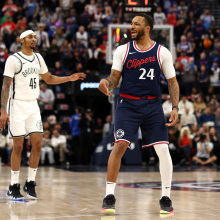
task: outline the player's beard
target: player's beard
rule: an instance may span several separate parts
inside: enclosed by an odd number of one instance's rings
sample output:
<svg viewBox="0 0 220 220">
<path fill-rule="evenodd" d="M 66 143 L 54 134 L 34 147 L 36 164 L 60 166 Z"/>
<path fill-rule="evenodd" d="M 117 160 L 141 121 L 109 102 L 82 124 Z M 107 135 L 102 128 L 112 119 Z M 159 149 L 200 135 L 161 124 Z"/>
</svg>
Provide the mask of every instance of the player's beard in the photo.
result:
<svg viewBox="0 0 220 220">
<path fill-rule="evenodd" d="M 139 32 L 138 30 L 136 37 L 132 38 L 134 40 L 140 40 L 143 35 L 145 34 L 144 31 L 145 30 L 140 30 Z"/>
<path fill-rule="evenodd" d="M 34 50 L 36 46 L 30 46 L 31 49 Z"/>
</svg>

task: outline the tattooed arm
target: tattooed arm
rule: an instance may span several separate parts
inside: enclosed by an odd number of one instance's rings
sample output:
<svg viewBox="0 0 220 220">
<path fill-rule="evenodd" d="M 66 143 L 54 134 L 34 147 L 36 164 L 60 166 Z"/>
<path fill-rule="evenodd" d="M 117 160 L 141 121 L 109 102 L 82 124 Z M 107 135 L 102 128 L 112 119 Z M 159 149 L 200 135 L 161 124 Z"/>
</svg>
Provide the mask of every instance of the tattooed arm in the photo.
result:
<svg viewBox="0 0 220 220">
<path fill-rule="evenodd" d="M 119 82 L 122 72 L 112 69 L 111 72 L 110 76 L 106 78 L 101 80 L 99 85 L 98 89 L 106 95 L 109 96 L 112 94 L 109 91 L 109 89 L 114 88 L 118 86 Z"/>
<path fill-rule="evenodd" d="M 12 79 L 11 77 L 5 76 L 4 75 L 3 86 L 2 84 L 1 100 L 1 110 L 0 125 L 0 129 L 5 129 L 6 122 L 7 120 L 9 124 L 10 123 L 9 121 L 9 117 L 6 110 L 7 109 L 7 105 L 9 94 L 9 90 Z"/>
<path fill-rule="evenodd" d="M 173 106 L 178 106 L 179 102 L 179 87 L 178 83 L 176 79 L 176 77 L 172 77 L 174 78 L 171 78 L 167 80 L 168 82 L 169 94 L 171 99 L 172 105 Z M 174 126 L 178 121 L 178 110 L 175 108 L 174 107 L 171 113 L 171 116 L 169 120 L 170 123 L 165 124 L 168 126 Z"/>
</svg>

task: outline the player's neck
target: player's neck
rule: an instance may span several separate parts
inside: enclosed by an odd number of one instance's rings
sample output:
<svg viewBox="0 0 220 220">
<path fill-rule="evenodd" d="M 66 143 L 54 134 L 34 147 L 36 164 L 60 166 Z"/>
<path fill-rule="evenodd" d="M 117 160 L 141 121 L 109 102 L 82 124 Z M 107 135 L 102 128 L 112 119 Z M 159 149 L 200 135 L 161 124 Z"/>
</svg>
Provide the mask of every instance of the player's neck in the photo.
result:
<svg viewBox="0 0 220 220">
<path fill-rule="evenodd" d="M 33 50 L 31 49 L 22 48 L 21 52 L 26 55 L 29 56 L 33 55 Z"/>
<path fill-rule="evenodd" d="M 152 46 L 153 42 L 150 38 L 142 38 L 138 40 L 135 40 L 135 42 L 137 46 L 140 50 L 146 50 L 150 48 Z"/>
</svg>

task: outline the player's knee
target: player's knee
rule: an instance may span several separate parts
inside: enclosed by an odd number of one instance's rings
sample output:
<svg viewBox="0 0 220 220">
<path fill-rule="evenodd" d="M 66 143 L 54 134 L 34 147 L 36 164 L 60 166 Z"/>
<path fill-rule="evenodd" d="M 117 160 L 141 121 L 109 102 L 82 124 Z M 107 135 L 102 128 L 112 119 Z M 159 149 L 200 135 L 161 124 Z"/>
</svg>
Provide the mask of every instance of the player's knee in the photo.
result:
<svg viewBox="0 0 220 220">
<path fill-rule="evenodd" d="M 32 150 L 37 152 L 40 153 L 42 148 L 42 143 L 40 142 L 35 143 L 32 147 Z"/>
<path fill-rule="evenodd" d="M 14 153 L 19 154 L 21 154 L 23 149 L 23 144 L 15 144 L 14 143 L 13 148 Z"/>
<path fill-rule="evenodd" d="M 127 143 L 123 141 L 118 141 L 120 142 L 115 143 L 113 150 L 113 153 L 119 156 L 123 156 L 124 153 L 128 147 L 128 143 Z"/>
<path fill-rule="evenodd" d="M 167 144 L 156 144 L 158 145 L 154 145 L 155 150 L 159 158 L 167 154 L 169 154 L 169 149 Z"/>
</svg>

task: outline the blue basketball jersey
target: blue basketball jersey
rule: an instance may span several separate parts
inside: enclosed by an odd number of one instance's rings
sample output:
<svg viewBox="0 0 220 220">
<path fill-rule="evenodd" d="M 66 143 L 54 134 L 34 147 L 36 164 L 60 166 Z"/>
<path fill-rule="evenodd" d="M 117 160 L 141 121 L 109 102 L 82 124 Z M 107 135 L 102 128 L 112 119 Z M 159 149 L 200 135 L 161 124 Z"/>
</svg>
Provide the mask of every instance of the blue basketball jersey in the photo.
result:
<svg viewBox="0 0 220 220">
<path fill-rule="evenodd" d="M 148 50 L 144 51 L 137 48 L 135 41 L 127 42 L 127 50 L 124 59 L 123 63 L 122 77 L 122 81 L 119 92 L 133 96 L 141 97 L 146 96 L 160 96 L 160 78 L 161 66 L 159 57 L 159 53 L 161 46 L 154 41 L 152 46 Z"/>
</svg>

